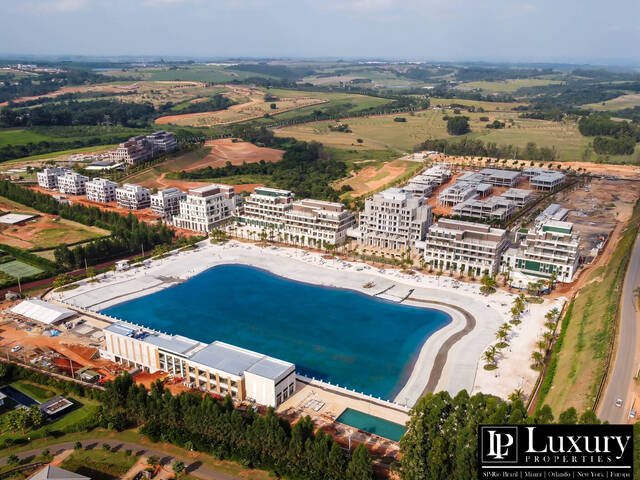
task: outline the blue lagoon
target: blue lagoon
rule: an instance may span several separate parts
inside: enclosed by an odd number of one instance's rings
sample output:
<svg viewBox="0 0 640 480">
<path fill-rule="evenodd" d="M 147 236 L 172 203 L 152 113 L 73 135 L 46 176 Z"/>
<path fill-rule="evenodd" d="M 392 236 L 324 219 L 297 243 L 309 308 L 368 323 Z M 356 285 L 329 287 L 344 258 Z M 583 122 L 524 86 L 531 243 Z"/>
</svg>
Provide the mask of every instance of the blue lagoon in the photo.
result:
<svg viewBox="0 0 640 480">
<path fill-rule="evenodd" d="M 204 342 L 218 340 L 295 363 L 297 372 L 390 400 L 408 380 L 414 362 L 423 344 L 430 335 L 450 322 L 449 315 L 439 310 L 401 305 L 382 301 L 354 291 L 322 287 L 289 280 L 256 268 L 240 265 L 224 265 L 214 267 L 182 284 L 108 308 L 103 313 L 165 332 L 183 335 Z"/>
</svg>

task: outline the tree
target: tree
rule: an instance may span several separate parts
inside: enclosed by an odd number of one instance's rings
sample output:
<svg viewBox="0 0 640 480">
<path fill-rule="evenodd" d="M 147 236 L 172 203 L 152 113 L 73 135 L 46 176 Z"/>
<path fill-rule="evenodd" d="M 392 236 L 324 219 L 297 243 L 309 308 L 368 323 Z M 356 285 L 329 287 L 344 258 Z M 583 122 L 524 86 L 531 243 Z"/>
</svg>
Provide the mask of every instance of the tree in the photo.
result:
<svg viewBox="0 0 640 480">
<path fill-rule="evenodd" d="M 153 455 L 148 458 L 148 463 L 153 467 L 155 467 L 159 465 L 160 461 L 159 457 L 155 455 Z"/>
<path fill-rule="evenodd" d="M 33 429 L 38 429 L 45 423 L 45 418 L 43 413 L 41 409 L 36 405 L 31 405 L 28 412 L 29 422 Z"/>
<path fill-rule="evenodd" d="M 185 469 L 185 463 L 181 461 L 177 460 L 173 462 L 172 469 L 173 471 L 176 475 L 176 477 L 179 477 Z"/>
<path fill-rule="evenodd" d="M 576 424 L 578 421 L 577 410 L 573 407 L 571 407 L 561 413 L 557 421 L 562 424 Z"/>
<path fill-rule="evenodd" d="M 97 274 L 95 267 L 88 267 L 85 272 L 88 279 L 89 278 L 94 278 Z"/>
<path fill-rule="evenodd" d="M 524 398 L 524 393 L 522 389 L 519 388 L 515 390 L 508 396 L 509 401 L 514 402 L 518 401 L 522 401 Z"/>
<path fill-rule="evenodd" d="M 456 116 L 447 118 L 447 132 L 451 135 L 463 135 L 471 131 L 469 126 L 468 117 L 460 116 Z"/>
<path fill-rule="evenodd" d="M 330 449 L 328 458 L 327 463 L 327 472 L 329 480 L 342 480 L 346 466 L 346 460 L 341 448 L 336 442 L 333 442 Z"/>
<path fill-rule="evenodd" d="M 545 357 L 542 353 L 538 351 L 534 351 L 531 355 L 531 358 L 534 362 L 534 367 L 539 368 L 543 365 Z"/>
<path fill-rule="evenodd" d="M 487 362 L 487 364 L 493 365 L 495 366 L 497 362 L 496 363 L 497 348 L 495 345 L 491 345 L 487 350 L 483 352 L 482 358 Z"/>
<path fill-rule="evenodd" d="M 369 480 L 373 479 L 373 464 L 369 453 L 366 447 L 361 443 L 355 450 L 349 463 L 346 470 L 346 478 L 349 480 Z"/>
<path fill-rule="evenodd" d="M 502 347 L 506 346 L 506 341 L 508 337 L 508 333 L 505 329 L 501 329 L 496 332 L 496 339 L 500 341 L 500 342 L 499 346 Z"/>
<path fill-rule="evenodd" d="M 65 273 L 58 275 L 55 279 L 52 285 L 56 288 L 66 285 L 72 282 L 73 282 L 73 280 L 71 276 Z"/>
<path fill-rule="evenodd" d="M 497 283 L 494 277 L 486 274 L 481 278 L 481 281 L 482 285 L 481 290 L 482 292 L 488 294 L 495 292 L 495 287 Z"/>
</svg>

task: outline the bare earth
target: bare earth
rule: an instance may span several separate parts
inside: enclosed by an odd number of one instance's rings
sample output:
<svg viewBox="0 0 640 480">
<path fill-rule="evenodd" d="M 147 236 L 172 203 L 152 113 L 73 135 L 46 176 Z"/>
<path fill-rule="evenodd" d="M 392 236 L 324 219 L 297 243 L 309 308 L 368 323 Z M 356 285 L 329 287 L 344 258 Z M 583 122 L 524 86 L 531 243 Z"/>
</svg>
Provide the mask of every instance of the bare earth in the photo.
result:
<svg viewBox="0 0 640 480">
<path fill-rule="evenodd" d="M 349 185 L 353 188 L 352 197 L 359 197 L 376 190 L 402 176 L 408 169 L 409 163 L 401 160 L 397 160 L 385 164 L 381 167 L 372 166 L 366 167 L 357 172 L 351 172 L 352 176 L 336 184 L 334 188 L 339 190 L 343 185 Z"/>
</svg>

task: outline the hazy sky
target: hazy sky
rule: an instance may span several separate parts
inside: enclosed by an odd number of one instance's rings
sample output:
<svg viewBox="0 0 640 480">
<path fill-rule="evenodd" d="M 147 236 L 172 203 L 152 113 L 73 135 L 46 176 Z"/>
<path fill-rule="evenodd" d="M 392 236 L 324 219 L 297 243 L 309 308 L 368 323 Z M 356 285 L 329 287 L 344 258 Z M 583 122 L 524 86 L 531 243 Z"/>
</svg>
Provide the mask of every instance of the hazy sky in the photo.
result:
<svg viewBox="0 0 640 480">
<path fill-rule="evenodd" d="M 280 0 L 0 0 L 0 53 L 116 55 L 156 55 L 286 57 L 373 57 L 439 60 L 488 60 L 632 63 L 640 64 L 640 0 Z"/>
</svg>

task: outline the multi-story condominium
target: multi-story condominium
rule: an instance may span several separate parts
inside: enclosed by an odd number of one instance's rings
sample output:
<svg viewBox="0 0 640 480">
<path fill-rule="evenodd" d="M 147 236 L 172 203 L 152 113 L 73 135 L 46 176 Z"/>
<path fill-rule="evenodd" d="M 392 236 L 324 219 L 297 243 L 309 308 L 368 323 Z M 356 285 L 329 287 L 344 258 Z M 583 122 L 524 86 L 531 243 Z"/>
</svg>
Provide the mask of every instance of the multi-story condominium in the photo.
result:
<svg viewBox="0 0 640 480">
<path fill-rule="evenodd" d="M 174 187 L 165 189 L 157 191 L 157 193 L 150 196 L 151 202 L 151 209 L 153 213 L 160 215 L 163 219 L 168 220 L 179 213 L 179 203 L 186 198 L 186 193 Z"/>
<path fill-rule="evenodd" d="M 421 178 L 415 177 L 406 186 L 402 187 L 404 191 L 410 192 L 417 196 L 429 197 L 437 185 L 429 181 L 423 181 Z"/>
<path fill-rule="evenodd" d="M 457 182 L 443 189 L 438 196 L 438 205 L 443 206 L 454 206 L 468 199 L 477 197 L 479 193 L 479 188 L 484 195 L 488 194 L 491 190 L 491 185 L 479 183 Z"/>
<path fill-rule="evenodd" d="M 90 201 L 101 203 L 107 203 L 116 201 L 116 190 L 119 185 L 115 182 L 102 178 L 94 178 L 94 179 L 86 183 L 85 187 L 87 196 Z"/>
<path fill-rule="evenodd" d="M 58 190 L 58 178 L 63 175 L 70 173 L 70 170 L 64 168 L 56 167 L 51 168 L 46 168 L 39 172 L 37 172 L 37 180 L 39 186 L 48 190 Z"/>
<path fill-rule="evenodd" d="M 100 352 L 102 356 L 131 368 L 136 368 L 150 373 L 164 372 L 184 379 L 185 383 L 193 388 L 223 396 L 228 394 L 236 401 L 252 400 L 261 405 L 276 407 L 296 392 L 295 364 L 290 363 L 217 341 L 210 344 L 201 343 L 182 336 L 165 334 L 124 322 L 117 322 L 105 328 L 104 348 Z"/>
<path fill-rule="evenodd" d="M 431 167 L 420 174 L 419 176 L 427 180 L 429 180 L 438 185 L 441 185 L 447 182 L 451 178 L 452 174 L 451 170 L 447 164 L 443 163 L 436 163 Z"/>
<path fill-rule="evenodd" d="M 110 159 L 115 162 L 123 162 L 129 165 L 134 165 L 148 161 L 152 158 L 153 152 L 150 142 L 142 134 L 131 138 L 125 142 L 121 143 L 116 149 L 110 152 Z"/>
<path fill-rule="evenodd" d="M 516 253 L 507 261 L 503 262 L 503 268 L 510 267 L 530 276 L 542 278 L 549 278 L 555 273 L 557 282 L 571 282 L 578 266 L 580 257 L 579 253 L 580 235 L 573 230 L 573 223 L 549 220 L 529 231 L 524 232 L 524 237 Z"/>
<path fill-rule="evenodd" d="M 177 149 L 177 142 L 173 133 L 162 130 L 146 136 L 147 140 L 152 147 L 153 155 L 155 155 L 172 152 Z"/>
<path fill-rule="evenodd" d="M 233 186 L 217 184 L 211 184 L 189 190 L 186 198 L 179 203 L 179 214 L 173 217 L 173 223 L 176 227 L 199 232 L 210 232 L 216 228 L 223 222 L 233 218 L 240 206 L 241 199 L 235 195 Z"/>
<path fill-rule="evenodd" d="M 511 188 L 506 191 L 500 195 L 502 197 L 515 203 L 518 208 L 522 208 L 529 203 L 534 199 L 535 195 L 532 191 L 524 189 L 515 188 Z"/>
<path fill-rule="evenodd" d="M 317 200 L 306 199 L 292 203 L 292 208 L 286 211 L 284 218 L 284 234 L 297 239 L 302 243 L 312 246 L 321 246 L 325 243 L 336 245 L 345 242 L 347 238 L 347 230 L 355 225 L 355 218 L 354 214 L 345 209 L 344 204 Z"/>
<path fill-rule="evenodd" d="M 147 188 L 134 184 L 124 184 L 123 186 L 116 189 L 116 200 L 119 207 L 131 210 L 138 210 L 150 207 L 150 192 Z"/>
<path fill-rule="evenodd" d="M 295 196 L 293 192 L 286 190 L 264 187 L 257 187 L 252 194 L 245 198 L 243 204 L 242 211 L 237 218 L 238 223 L 264 228 L 283 229 L 284 227 L 285 213 L 290 210 L 293 206 Z"/>
<path fill-rule="evenodd" d="M 514 187 L 522 180 L 522 174 L 518 171 L 504 170 L 498 169 L 486 168 L 477 173 L 484 177 L 484 182 L 492 184 L 493 186 Z"/>
<path fill-rule="evenodd" d="M 565 221 L 568 217 L 569 210 L 563 207 L 559 204 L 552 203 L 542 212 L 536 217 L 535 222 L 536 225 L 540 225 L 544 223 L 549 220 L 561 221 Z"/>
<path fill-rule="evenodd" d="M 551 171 L 553 172 L 539 174 L 530 178 L 530 186 L 537 190 L 543 190 L 548 191 L 552 190 L 562 184 L 565 180 L 566 176 L 559 172 L 555 172 Z"/>
<path fill-rule="evenodd" d="M 85 184 L 89 181 L 88 177 L 79 174 L 76 172 L 70 171 L 65 174 L 58 177 L 58 187 L 61 193 L 71 195 L 85 195 L 86 191 Z"/>
<path fill-rule="evenodd" d="M 470 217 L 489 220 L 507 220 L 516 210 L 516 204 L 510 200 L 501 196 L 495 196 L 484 200 L 475 198 L 471 198 L 454 206 L 451 213 L 457 215 L 464 217 Z"/>
<path fill-rule="evenodd" d="M 484 224 L 440 218 L 437 223 L 431 226 L 427 235 L 424 254 L 425 260 L 436 268 L 461 271 L 461 269 L 469 274 L 482 275 L 486 270 L 492 274 L 497 272 L 499 267 L 502 253 L 508 247 L 508 239 L 506 230 L 494 228 Z"/>
<path fill-rule="evenodd" d="M 416 242 L 423 240 L 432 221 L 432 212 L 424 197 L 418 197 L 409 192 L 396 188 L 389 188 L 366 199 L 364 211 L 360 214 L 360 239 L 365 245 L 398 250 L 402 250 L 415 247 Z"/>
</svg>

